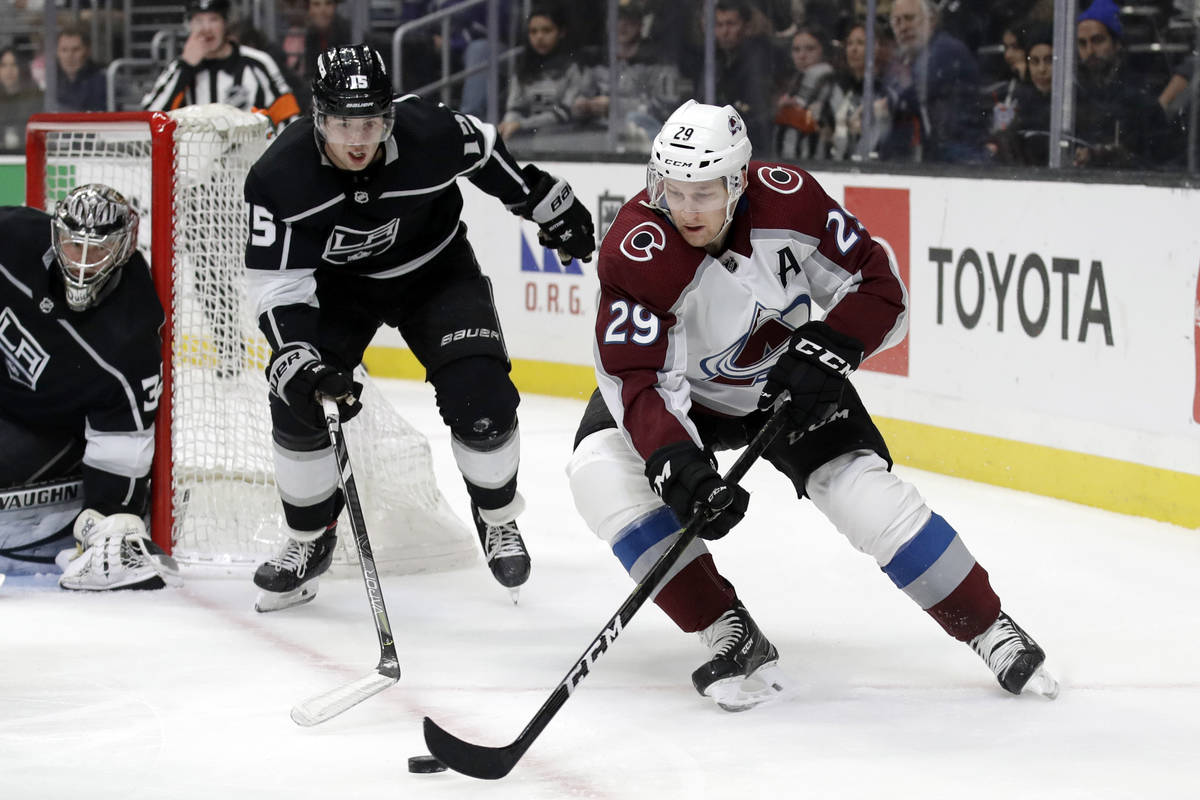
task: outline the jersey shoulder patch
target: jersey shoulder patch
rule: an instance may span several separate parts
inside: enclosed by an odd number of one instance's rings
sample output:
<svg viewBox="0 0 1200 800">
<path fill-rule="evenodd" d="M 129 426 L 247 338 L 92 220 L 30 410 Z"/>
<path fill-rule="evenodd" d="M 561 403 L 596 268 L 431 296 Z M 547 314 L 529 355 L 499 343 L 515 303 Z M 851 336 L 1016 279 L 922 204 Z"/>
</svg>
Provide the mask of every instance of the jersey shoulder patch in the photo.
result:
<svg viewBox="0 0 1200 800">
<path fill-rule="evenodd" d="M 804 170 L 792 165 L 753 161 L 749 164 L 747 193 L 753 212 L 754 228 L 763 228 L 793 230 L 820 239 L 826 220 L 826 216 L 832 202 L 817 181 Z"/>
<path fill-rule="evenodd" d="M 621 293 L 640 298 L 657 308 L 669 308 L 693 279 L 697 269 L 708 256 L 703 250 L 689 245 L 665 217 L 645 206 L 646 195 L 644 190 L 623 206 L 603 238 L 598 259 L 598 272 L 601 283 Z"/>
</svg>

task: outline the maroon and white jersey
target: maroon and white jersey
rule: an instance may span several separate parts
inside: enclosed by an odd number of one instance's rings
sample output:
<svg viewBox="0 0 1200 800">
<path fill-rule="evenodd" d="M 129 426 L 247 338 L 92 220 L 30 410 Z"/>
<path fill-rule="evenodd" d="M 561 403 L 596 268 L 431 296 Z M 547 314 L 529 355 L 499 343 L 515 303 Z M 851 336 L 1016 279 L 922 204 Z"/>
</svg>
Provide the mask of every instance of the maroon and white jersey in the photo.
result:
<svg viewBox="0 0 1200 800">
<path fill-rule="evenodd" d="M 662 446 L 690 438 L 700 445 L 698 432 L 688 416 L 692 405 L 719 415 L 742 416 L 755 410 L 767 374 L 793 330 L 812 319 L 824 319 L 831 327 L 862 342 L 866 358 L 901 341 L 907 328 L 907 292 L 884 248 L 806 172 L 791 166 L 750 162 L 748 184 L 726 238 L 726 251 L 716 257 L 688 244 L 664 216 L 645 205 L 645 191 L 625 204 L 604 238 L 599 255 L 600 298 L 596 326 L 595 354 L 598 385 L 610 412 L 644 460 Z"/>
</svg>

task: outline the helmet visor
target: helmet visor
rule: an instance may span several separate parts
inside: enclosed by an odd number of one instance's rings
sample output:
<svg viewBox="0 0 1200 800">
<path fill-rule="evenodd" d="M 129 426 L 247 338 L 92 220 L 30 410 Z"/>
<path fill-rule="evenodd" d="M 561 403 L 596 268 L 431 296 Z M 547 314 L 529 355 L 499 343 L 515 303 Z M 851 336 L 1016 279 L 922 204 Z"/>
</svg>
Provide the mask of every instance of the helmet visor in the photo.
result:
<svg viewBox="0 0 1200 800">
<path fill-rule="evenodd" d="M 647 184 L 648 200 L 651 205 L 664 211 L 682 213 L 700 213 L 726 209 L 729 198 L 729 190 L 725 176 L 703 181 L 684 181 L 666 177 L 652 167 L 647 172 Z"/>
<path fill-rule="evenodd" d="M 394 123 L 394 111 L 390 107 L 385 113 L 368 116 L 340 116 L 314 111 L 314 123 L 327 142 L 340 145 L 370 145 L 382 143 L 390 136 Z"/>
</svg>

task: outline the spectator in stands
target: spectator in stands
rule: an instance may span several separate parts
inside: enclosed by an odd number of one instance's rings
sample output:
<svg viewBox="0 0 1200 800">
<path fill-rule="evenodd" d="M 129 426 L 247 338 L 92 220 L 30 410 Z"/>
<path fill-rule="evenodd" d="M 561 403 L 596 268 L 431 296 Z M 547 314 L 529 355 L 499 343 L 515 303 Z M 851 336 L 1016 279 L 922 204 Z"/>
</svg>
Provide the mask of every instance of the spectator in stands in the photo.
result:
<svg viewBox="0 0 1200 800">
<path fill-rule="evenodd" d="M 991 133 L 996 134 L 1009 128 L 1015 116 L 1017 88 L 1027 82 L 1027 46 L 1023 38 L 1025 31 L 1020 25 L 1011 25 L 1002 32 L 1003 55 L 1007 73 L 1001 80 L 986 87 L 985 96 L 991 103 Z"/>
<path fill-rule="evenodd" d="M 1124 67 L 1121 44 L 1122 27 L 1117 6 L 1110 0 L 1095 0 L 1077 19 L 1078 72 L 1077 76 L 1075 134 L 1083 143 L 1076 147 L 1073 157 L 1075 166 L 1131 168 L 1153 168 L 1167 161 L 1167 120 L 1156 94 L 1145 81 Z"/>
<path fill-rule="evenodd" d="M 1031 26 L 1025 36 L 1027 72 L 1029 80 L 1019 85 L 1015 93 L 1015 117 L 1010 128 L 1011 134 L 1009 152 L 1014 162 L 1030 166 L 1047 166 L 1049 162 L 1049 133 L 1053 63 L 1053 28 L 1050 24 L 1041 23 Z"/>
<path fill-rule="evenodd" d="M 13 46 L 0 48 L 0 153 L 23 153 L 25 126 L 30 115 L 41 110 L 43 106 L 43 95 L 33 82 L 28 64 Z"/>
<path fill-rule="evenodd" d="M 337 13 L 338 0 L 307 0 L 306 24 L 304 36 L 304 49 L 302 58 L 297 67 L 297 73 L 303 78 L 311 80 L 315 74 L 315 67 L 318 56 L 331 47 L 354 44 L 350 24 L 346 19 Z"/>
<path fill-rule="evenodd" d="M 260 109 L 280 128 L 298 117 L 300 110 L 297 100 L 274 58 L 266 52 L 240 44 L 229 36 L 230 0 L 188 0 L 186 9 L 189 33 L 181 55 L 166 67 L 142 101 L 144 110 L 171 110 L 187 105 L 198 105 L 220 102 L 245 110 Z"/>
<path fill-rule="evenodd" d="M 755 152 L 765 159 L 772 154 L 772 122 L 775 113 L 774 96 L 775 61 L 769 36 L 761 34 L 751 35 L 747 30 L 752 18 L 752 10 L 746 0 L 717 0 L 714 16 L 714 34 L 716 49 L 716 105 L 732 104 L 742 117 Z M 702 76 L 697 76 L 697 85 L 703 85 Z"/>
<path fill-rule="evenodd" d="M 592 83 L 598 95 L 582 98 L 575 106 L 576 117 L 582 119 L 592 118 L 606 127 L 611 103 L 616 102 L 621 138 L 627 146 L 647 152 L 653 138 L 660 130 L 664 121 L 679 104 L 682 93 L 679 69 L 675 64 L 668 63 L 648 46 L 642 36 L 643 10 L 639 4 L 628 2 L 618 7 L 616 56 L 617 60 L 618 82 L 615 93 L 610 89 L 610 65 L 603 61 L 592 68 Z"/>
<path fill-rule="evenodd" d="M 797 30 L 791 38 L 791 73 L 776 104 L 775 129 L 775 150 L 778 157 L 789 159 L 825 158 L 832 133 L 831 116 L 828 107 L 834 83 L 834 69 L 828 60 L 827 54 L 830 44 L 824 31 L 811 27 L 804 27 Z"/>
<path fill-rule="evenodd" d="M 497 127 L 502 139 L 509 140 L 519 132 L 523 136 L 550 131 L 567 129 L 572 121 L 577 102 L 595 93 L 589 87 L 589 72 L 570 58 L 566 44 L 567 30 L 563 16 L 557 6 L 534 6 L 527 19 L 527 38 L 523 51 L 518 57 L 515 73 L 510 82 L 505 111 L 502 121 Z"/>
<path fill-rule="evenodd" d="M 864 24 L 859 23 L 852 26 L 844 38 L 844 67 L 837 71 L 830 101 L 833 128 L 829 156 L 833 160 L 861 160 L 877 156 L 877 144 L 889 136 L 891 125 L 890 108 L 895 102 L 889 102 L 882 77 L 891 58 L 893 43 L 886 30 L 877 28 L 874 57 L 873 110 L 870 132 L 864 137 L 863 101 L 866 67 L 866 32 Z"/>
<path fill-rule="evenodd" d="M 1018 24 L 1006 26 L 1001 36 L 1005 73 L 1002 78 L 986 86 L 983 91 L 985 102 L 991 105 L 990 127 L 985 146 L 992 159 L 999 163 L 1012 163 L 1017 160 L 1014 152 L 1015 142 L 1012 128 L 1018 109 L 1018 94 L 1020 87 L 1028 84 L 1027 45 L 1025 38 L 1027 33 L 1026 26 Z"/>
<path fill-rule="evenodd" d="M 486 66 L 491 56 L 491 47 L 487 39 L 487 4 L 478 4 L 458 11 L 450 16 L 449 46 L 452 70 L 456 71 Z M 463 78 L 458 110 L 482 119 L 486 116 L 488 75 L 485 69 Z M 504 41 L 515 0 L 501 0 L 497 3 L 498 17 L 498 33 L 500 40 Z M 433 0 L 432 6 L 437 9 L 458 5 L 462 0 Z M 439 53 L 442 47 L 441 27 L 434 27 L 433 45 Z M 567 21 L 568 30 L 577 30 Z"/>
<path fill-rule="evenodd" d="M 983 162 L 986 153 L 983 144 L 987 128 L 987 110 L 982 100 L 979 72 L 975 58 L 962 42 L 937 28 L 935 11 L 930 0 L 894 0 L 890 19 L 897 45 L 898 57 L 892 60 L 886 80 L 888 90 L 895 96 L 892 131 L 880 149 L 884 159 L 964 164 Z"/>
<path fill-rule="evenodd" d="M 80 26 L 68 25 L 59 30 L 56 47 L 58 68 L 56 89 L 57 97 L 57 111 L 103 111 L 107 109 L 107 83 L 105 73 L 90 59 L 90 44 L 88 36 Z"/>
</svg>

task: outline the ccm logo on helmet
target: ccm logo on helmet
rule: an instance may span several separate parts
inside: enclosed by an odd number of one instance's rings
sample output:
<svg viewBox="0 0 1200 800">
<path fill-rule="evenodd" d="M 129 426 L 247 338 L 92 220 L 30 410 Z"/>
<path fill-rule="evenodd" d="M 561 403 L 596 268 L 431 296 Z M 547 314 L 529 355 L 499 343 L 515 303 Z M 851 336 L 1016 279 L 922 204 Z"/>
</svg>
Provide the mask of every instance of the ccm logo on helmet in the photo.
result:
<svg viewBox="0 0 1200 800">
<path fill-rule="evenodd" d="M 761 166 L 757 172 L 757 176 L 762 183 L 782 194 L 791 194 L 797 192 L 803 184 L 803 178 L 797 171 L 780 166 Z"/>
<path fill-rule="evenodd" d="M 665 250 L 666 237 L 662 228 L 654 222 L 647 221 L 639 224 L 630 230 L 623 239 L 619 247 L 621 253 L 631 260 L 640 262 L 649 261 L 653 256 L 653 250 Z"/>
</svg>

